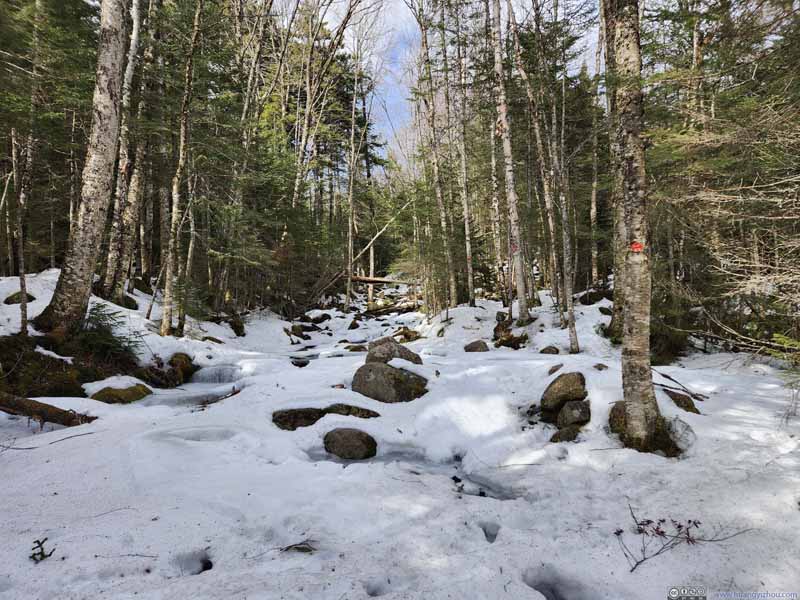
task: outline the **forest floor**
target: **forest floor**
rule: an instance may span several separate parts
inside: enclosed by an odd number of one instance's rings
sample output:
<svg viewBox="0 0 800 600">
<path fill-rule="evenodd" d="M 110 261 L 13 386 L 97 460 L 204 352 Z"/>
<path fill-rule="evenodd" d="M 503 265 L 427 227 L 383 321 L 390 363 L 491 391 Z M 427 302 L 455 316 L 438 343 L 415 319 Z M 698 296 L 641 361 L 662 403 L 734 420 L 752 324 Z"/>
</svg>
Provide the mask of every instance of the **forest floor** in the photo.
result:
<svg viewBox="0 0 800 600">
<path fill-rule="evenodd" d="M 348 330 L 353 317 L 330 309 L 331 318 L 307 341 L 293 345 L 283 329 L 291 325 L 268 312 L 249 317 L 246 336 L 238 339 L 226 325 L 193 322 L 186 339 L 160 338 L 142 317 L 149 298 L 138 293 L 140 311 L 120 309 L 128 331 L 143 334 L 142 362 L 187 351 L 202 369 L 181 389 L 161 390 L 131 405 L 109 405 L 85 398 L 47 398 L 42 401 L 100 417 L 93 423 L 70 429 L 38 426 L 0 413 L 0 598 L 78 598 L 423 599 L 651 600 L 665 598 L 671 586 L 703 585 L 709 592 L 800 592 L 800 417 L 791 416 L 792 395 L 776 365 L 746 354 L 694 354 L 658 371 L 709 397 L 697 405 L 702 415 L 683 412 L 659 389 L 658 400 L 664 415 L 688 423 L 696 437 L 681 459 L 669 459 L 624 449 L 606 427 L 611 403 L 621 398 L 620 353 L 598 334 L 607 301 L 577 308 L 581 354 L 567 355 L 567 332 L 560 329 L 547 297 L 527 330 L 531 341 L 519 351 L 503 348 L 466 354 L 462 346 L 476 339 L 491 340 L 498 303 L 480 300 L 478 308 L 461 307 L 428 320 L 418 312 L 362 321 L 358 329 Z M 350 391 L 350 382 L 366 354 L 346 351 L 342 342 L 364 343 L 404 325 L 425 336 L 407 345 L 422 356 L 423 366 L 404 365 L 429 379 L 427 395 L 406 404 L 382 404 Z M 555 426 L 529 423 L 526 412 L 554 377 L 547 372 L 556 365 L 585 374 L 592 414 L 577 443 L 549 443 Z M 631 508 L 639 519 L 662 519 L 669 535 L 675 522 L 700 521 L 698 538 L 737 536 L 720 542 L 682 543 L 631 570 L 620 543 L 640 553 L 642 536 L 636 534 Z M 348 464 L 330 458 L 323 449 L 322 436 L 333 427 L 358 427 L 378 440 L 377 458 Z M 284 432 L 270 418 L 275 409 L 327 406 L 338 401 L 380 412 L 373 420 L 329 414 L 310 427 Z M 54 287 L 57 270 L 29 277 L 33 316 L 44 308 Z M 0 305 L 0 334 L 18 328 L 17 306 Z M 45 539 L 52 556 L 36 564 L 29 557 L 34 540 Z M 17 281 L 0 278 L 0 300 L 18 289 Z M 539 354 L 551 343 L 562 349 L 560 355 Z M 310 359 L 303 369 L 291 364 L 298 355 Z M 654 553 L 663 543 L 654 537 L 645 552 Z M 235 391 L 241 392 L 211 404 L 203 401 Z M 219 338 L 223 344 L 200 341 L 204 335 Z"/>
</svg>

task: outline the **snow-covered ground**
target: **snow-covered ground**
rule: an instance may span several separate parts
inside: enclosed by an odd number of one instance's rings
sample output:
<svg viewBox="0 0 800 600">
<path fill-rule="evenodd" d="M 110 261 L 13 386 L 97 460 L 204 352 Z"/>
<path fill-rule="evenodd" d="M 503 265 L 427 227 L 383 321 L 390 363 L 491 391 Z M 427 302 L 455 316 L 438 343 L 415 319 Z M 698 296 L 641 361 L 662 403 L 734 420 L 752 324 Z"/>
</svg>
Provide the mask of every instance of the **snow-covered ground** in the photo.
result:
<svg viewBox="0 0 800 600">
<path fill-rule="evenodd" d="M 187 351 L 204 370 L 180 390 L 162 390 L 129 406 L 108 405 L 85 398 L 49 398 L 44 401 L 101 417 L 87 426 L 42 431 L 0 413 L 0 452 L 0 598 L 152 598 L 355 599 L 371 597 L 425 599 L 647 600 L 665 598 L 670 587 L 695 584 L 712 591 L 800 592 L 800 418 L 785 418 L 791 396 L 778 369 L 746 355 L 694 355 L 673 366 L 657 368 L 709 399 L 697 403 L 702 415 L 683 413 L 659 390 L 661 412 L 689 423 L 697 439 L 682 459 L 668 459 L 624 449 L 605 429 L 611 403 L 621 398 L 619 352 L 597 333 L 605 303 L 577 309 L 582 354 L 568 356 L 566 331 L 559 329 L 547 301 L 528 330 L 532 342 L 519 351 L 503 348 L 484 353 L 464 353 L 463 344 L 478 339 L 490 340 L 499 304 L 487 301 L 428 320 L 418 312 L 362 322 L 358 329 L 347 330 L 352 318 L 330 310 L 329 330 L 293 346 L 283 329 L 290 325 L 268 312 L 249 319 L 245 338 L 237 338 L 225 324 L 193 323 L 187 339 L 162 339 L 146 326 L 147 297 L 139 295 L 140 311 L 121 310 L 130 329 L 144 333 L 143 361 Z M 348 389 L 364 354 L 345 351 L 343 340 L 358 344 L 385 335 L 404 324 L 425 336 L 407 346 L 420 354 L 425 364 L 409 368 L 429 378 L 428 394 L 408 404 L 382 404 Z M 556 364 L 585 374 L 593 416 L 577 443 L 550 444 L 553 425 L 528 425 L 526 412 L 556 375 L 547 373 Z M 640 518 L 697 519 L 706 538 L 750 530 L 724 542 L 680 546 L 630 571 L 614 532 L 636 549 L 629 504 Z M 379 441 L 377 458 L 348 464 L 327 457 L 321 442 L 325 432 L 340 426 L 361 428 Z M 287 407 L 323 407 L 339 402 L 370 408 L 382 415 L 374 420 L 329 414 L 312 426 L 285 432 L 271 422 L 272 411 Z M 33 315 L 45 307 L 57 278 L 56 270 L 29 277 Z M 18 328 L 17 306 L 0 305 L 0 335 Z M 45 538 L 54 555 L 38 564 L 28 558 L 34 540 Z M 16 289 L 16 279 L 0 279 L 0 301 Z M 316 550 L 310 553 L 282 549 L 305 540 Z M 235 388 L 241 392 L 205 407 L 201 400 L 226 395 Z M 550 343 L 561 348 L 561 356 L 538 353 Z M 292 365 L 296 355 L 312 358 L 304 369 Z M 200 341 L 205 335 L 220 338 L 224 345 Z"/>
</svg>

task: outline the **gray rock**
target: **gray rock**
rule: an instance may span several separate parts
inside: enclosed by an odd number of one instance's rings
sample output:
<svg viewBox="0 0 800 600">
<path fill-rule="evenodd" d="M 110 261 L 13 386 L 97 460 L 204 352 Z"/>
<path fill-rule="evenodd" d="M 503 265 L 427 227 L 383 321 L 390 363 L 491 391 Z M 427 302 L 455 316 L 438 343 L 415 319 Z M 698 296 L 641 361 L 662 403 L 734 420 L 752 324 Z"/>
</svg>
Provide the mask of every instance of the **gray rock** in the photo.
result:
<svg viewBox="0 0 800 600">
<path fill-rule="evenodd" d="M 685 411 L 697 414 L 701 414 L 690 396 L 670 389 L 664 389 L 663 391 L 669 396 L 678 407 Z"/>
<path fill-rule="evenodd" d="M 587 401 L 569 401 L 563 406 L 558 415 L 557 420 L 557 427 L 562 428 L 574 425 L 582 425 L 590 421 L 591 415 L 590 403 Z"/>
<path fill-rule="evenodd" d="M 482 340 L 476 340 L 471 342 L 464 346 L 464 352 L 488 352 L 489 348 L 488 344 Z"/>
<path fill-rule="evenodd" d="M 580 433 L 581 429 L 581 425 L 571 425 L 560 429 L 551 437 L 550 442 L 556 443 L 561 442 L 570 442 L 575 441 Z"/>
<path fill-rule="evenodd" d="M 563 363 L 559 363 L 551 367 L 548 371 L 548 375 L 552 375 L 554 374 L 563 367 Z"/>
<path fill-rule="evenodd" d="M 422 360 L 419 355 L 412 351 L 395 340 L 391 337 L 383 337 L 369 343 L 368 348 L 368 353 L 366 359 L 366 363 L 387 363 L 396 358 L 407 360 L 415 364 L 422 364 Z"/>
<path fill-rule="evenodd" d="M 613 404 L 609 414 L 609 428 L 611 432 L 621 436 L 625 433 L 626 423 L 625 401 L 618 401 Z"/>
<path fill-rule="evenodd" d="M 333 414 L 363 418 L 375 418 L 381 416 L 376 412 L 365 408 L 344 404 L 337 403 L 324 408 L 303 408 L 279 410 L 274 412 L 272 418 L 274 424 L 281 429 L 293 431 L 299 428 L 311 426 L 328 414 Z"/>
<path fill-rule="evenodd" d="M 380 362 L 368 362 L 357 370 L 354 376 L 352 384 L 352 390 L 365 396 L 385 403 L 406 402 L 411 401 L 427 393 L 426 385 L 428 379 L 405 370 L 396 368 Z"/>
<path fill-rule="evenodd" d="M 327 433 L 324 437 L 324 447 L 327 452 L 343 459 L 350 460 L 362 460 L 375 457 L 377 449 L 377 444 L 374 438 L 368 434 L 360 430 L 352 428 L 337 428 Z"/>
<path fill-rule="evenodd" d="M 551 345 L 540 350 L 541 355 L 542 354 L 549 354 L 556 355 L 560 353 L 559 349 L 555 346 Z"/>
<path fill-rule="evenodd" d="M 586 385 L 584 375 L 579 372 L 572 372 L 559 375 L 545 390 L 542 396 L 541 403 L 543 412 L 547 412 L 557 414 L 566 403 L 570 401 L 583 400 L 587 397 Z"/>
</svg>

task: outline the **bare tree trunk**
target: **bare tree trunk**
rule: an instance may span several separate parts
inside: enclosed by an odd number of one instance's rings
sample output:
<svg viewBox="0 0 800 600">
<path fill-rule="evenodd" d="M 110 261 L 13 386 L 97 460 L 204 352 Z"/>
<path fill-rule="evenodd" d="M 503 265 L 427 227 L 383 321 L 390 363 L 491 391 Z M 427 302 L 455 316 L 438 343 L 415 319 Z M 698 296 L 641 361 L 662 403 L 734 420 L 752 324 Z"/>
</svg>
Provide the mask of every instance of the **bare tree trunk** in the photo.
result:
<svg viewBox="0 0 800 600">
<path fill-rule="evenodd" d="M 563 301 L 559 300 L 560 295 L 559 290 L 563 278 L 557 254 L 557 235 L 555 222 L 554 191 L 556 184 L 555 176 L 556 172 L 552 156 L 548 152 L 548 148 L 552 148 L 552 144 L 545 144 L 544 136 L 542 130 L 543 109 L 526 71 L 523 60 L 517 25 L 512 3 L 507 0 L 510 22 L 510 31 L 513 36 L 514 44 L 514 51 L 516 66 L 525 86 L 536 143 L 540 176 L 542 183 L 542 194 L 544 202 L 545 221 L 547 226 L 546 248 L 553 291 L 552 297 L 557 307 L 560 319 L 564 322 L 563 311 Z"/>
<path fill-rule="evenodd" d="M 437 136 L 435 98 L 430 52 L 427 36 L 428 32 L 427 18 L 422 7 L 416 15 L 420 27 L 424 75 L 427 85 L 427 93 L 422 95 L 428 124 L 431 148 L 431 161 L 434 179 L 434 189 L 439 215 L 449 287 L 449 306 L 456 306 L 458 302 L 458 294 L 455 270 L 448 225 L 441 172 L 439 140 Z"/>
<path fill-rule="evenodd" d="M 177 336 L 183 336 L 185 328 L 187 304 L 194 259 L 194 254 L 196 234 L 196 228 L 194 214 L 194 206 L 196 182 L 190 184 L 189 197 L 189 205 L 187 209 L 189 224 L 189 241 L 185 264 L 181 270 L 180 278 L 183 284 L 181 300 L 179 306 L 177 332 Z"/>
<path fill-rule="evenodd" d="M 355 177 L 356 155 L 356 118 L 357 96 L 355 92 L 357 87 L 359 74 L 358 69 L 360 68 L 357 64 L 356 68 L 354 86 L 351 108 L 350 149 L 348 164 L 348 214 L 347 259 L 346 269 L 347 275 L 345 306 L 345 310 L 349 310 L 353 292 L 353 271 L 355 235 L 355 208 L 354 193 Z"/>
<path fill-rule="evenodd" d="M 647 184 L 645 166 L 645 148 L 642 133 L 644 123 L 641 81 L 641 60 L 638 0 L 617 0 L 615 38 L 617 86 L 615 91 L 618 113 L 616 140 L 621 153 L 624 184 L 624 213 L 627 229 L 625 275 L 624 333 L 622 355 L 622 373 L 626 420 L 624 442 L 627 446 L 643 451 L 652 450 L 660 416 L 652 382 L 650 356 L 650 322 L 651 282 L 647 204 Z"/>
<path fill-rule="evenodd" d="M 467 77 L 466 54 L 463 43 L 459 11 L 460 7 L 456 6 L 454 10 L 456 26 L 457 44 L 458 86 L 459 118 L 458 145 L 460 164 L 460 188 L 464 223 L 465 245 L 465 258 L 467 270 L 468 300 L 470 306 L 475 306 L 475 297 L 471 231 L 471 221 L 469 199 L 466 149 L 466 132 L 467 106 L 466 95 Z"/>
<path fill-rule="evenodd" d="M 600 280 L 598 259 L 599 255 L 598 246 L 597 200 L 598 196 L 598 131 L 599 127 L 598 118 L 598 107 L 594 106 L 598 97 L 601 61 L 601 53 L 604 32 L 601 26 L 598 31 L 598 39 L 595 54 L 595 68 L 592 101 L 592 182 L 590 202 L 591 271 L 591 280 L 593 285 L 599 284 Z"/>
<path fill-rule="evenodd" d="M 491 162 L 490 160 L 491 176 L 491 226 L 495 264 L 495 271 L 497 287 L 503 300 L 504 306 L 507 302 L 510 307 L 510 301 L 507 297 L 506 290 L 506 285 L 503 268 L 502 238 L 501 231 L 501 219 L 499 185 L 497 174 L 497 160 L 495 126 L 495 122 L 491 121 L 489 130 L 490 136 Z"/>
<path fill-rule="evenodd" d="M 106 289 L 107 297 L 120 304 L 124 296 L 126 275 L 132 262 L 137 223 L 140 217 L 144 183 L 144 174 L 148 145 L 142 134 L 137 141 L 134 162 L 134 168 L 129 184 L 119 182 L 126 177 L 120 165 L 117 183 L 118 204 L 120 203 L 119 194 L 126 194 L 121 214 L 117 216 L 120 220 L 116 248 L 110 248 L 105 283 L 112 287 Z M 140 97 L 137 107 L 136 119 L 140 123 L 146 110 L 146 96 L 151 68 L 154 60 L 153 45 L 155 16 L 160 7 L 160 0 L 150 0 L 146 22 L 147 30 L 140 86 Z M 120 143 L 127 142 L 127 135 L 121 130 Z M 120 148 L 120 164 L 123 159 L 123 152 Z M 127 161 L 128 151 L 124 153 Z M 114 229 L 112 223 L 112 242 Z M 109 270 L 114 272 L 109 277 Z M 133 46 L 133 33 L 131 43 Z"/>
<path fill-rule="evenodd" d="M 201 16 L 203 4 L 203 0 L 197 0 L 194 14 L 192 34 L 185 65 L 184 74 L 184 86 L 180 117 L 180 132 L 178 158 L 177 166 L 172 181 L 172 211 L 170 223 L 170 232 L 166 262 L 164 290 L 162 305 L 162 316 L 160 328 L 160 335 L 165 336 L 170 334 L 172 326 L 172 315 L 176 296 L 175 283 L 175 270 L 178 258 L 178 238 L 180 233 L 181 211 L 181 187 L 188 156 L 190 106 L 193 90 L 194 55 L 199 41 Z"/>
<path fill-rule="evenodd" d="M 618 141 L 614 133 L 617 128 L 618 115 L 616 91 L 617 82 L 619 75 L 617 71 L 616 46 L 616 36 L 619 0 L 600 0 L 606 65 L 606 94 L 608 105 L 608 127 L 610 140 L 612 181 L 610 200 L 613 212 L 613 239 L 612 244 L 614 281 L 612 318 L 606 330 L 608 337 L 616 341 L 621 340 L 623 332 L 623 308 L 625 300 L 626 286 L 624 279 L 625 273 L 626 240 L 627 236 L 623 200 L 623 181 L 621 152 Z"/>
<path fill-rule="evenodd" d="M 83 322 L 91 293 L 91 288 L 110 199 L 119 128 L 119 107 L 122 66 L 125 48 L 125 2 L 121 0 L 103 0 L 101 6 L 98 58 L 93 103 L 93 118 L 82 181 L 81 201 L 74 233 L 70 238 L 64 263 L 55 292 L 49 305 L 36 320 L 38 329 L 66 331 L 73 324 Z"/>
<path fill-rule="evenodd" d="M 498 114 L 497 129 L 502 141 L 505 167 L 506 198 L 509 217 L 510 252 L 514 274 L 519 305 L 519 323 L 527 323 L 530 318 L 528 310 L 518 209 L 518 203 L 508 116 L 508 107 L 505 88 L 505 76 L 502 51 L 500 14 L 500 0 L 491 0 L 493 8 L 492 23 L 492 40 L 494 52 L 495 98 Z"/>
<path fill-rule="evenodd" d="M 121 248 L 124 231 L 123 215 L 128 198 L 128 181 L 130 166 L 130 112 L 132 85 L 137 63 L 140 33 L 140 0 L 131 0 L 130 14 L 132 25 L 125 72 L 123 77 L 120 113 L 120 128 L 118 148 L 118 160 L 114 206 L 109 235 L 109 242 L 105 273 L 102 285 L 102 293 L 106 299 L 119 300 L 113 297 L 115 290 L 123 290 L 126 264 L 122 265 Z M 117 282 L 118 278 L 123 280 L 118 286 Z"/>
</svg>

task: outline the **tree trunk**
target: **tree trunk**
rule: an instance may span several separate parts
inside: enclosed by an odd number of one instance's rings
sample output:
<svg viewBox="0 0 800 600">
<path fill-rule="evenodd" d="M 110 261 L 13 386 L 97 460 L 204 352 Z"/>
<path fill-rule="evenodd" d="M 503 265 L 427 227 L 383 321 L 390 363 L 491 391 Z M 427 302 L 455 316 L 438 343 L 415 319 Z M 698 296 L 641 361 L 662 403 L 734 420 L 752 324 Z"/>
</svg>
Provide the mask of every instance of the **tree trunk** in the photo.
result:
<svg viewBox="0 0 800 600">
<path fill-rule="evenodd" d="M 0 391 L 0 411 L 13 415 L 24 416 L 37 421 L 42 425 L 46 422 L 67 426 L 75 426 L 92 422 L 97 418 L 65 410 L 38 401 L 16 396 Z"/>
<path fill-rule="evenodd" d="M 162 304 L 162 317 L 160 327 L 160 335 L 165 336 L 171 334 L 173 309 L 176 297 L 175 280 L 175 274 L 178 257 L 178 238 L 180 234 L 181 212 L 181 188 L 188 155 L 190 106 L 193 90 L 194 55 L 199 41 L 201 16 L 203 0 L 197 0 L 194 14 L 192 34 L 185 65 L 184 74 L 184 86 L 180 117 L 180 131 L 178 157 L 178 161 L 172 181 L 172 207 L 169 238 L 166 261 L 164 289 Z"/>
<path fill-rule="evenodd" d="M 431 148 L 431 161 L 434 179 L 434 188 L 437 206 L 439 213 L 441 229 L 449 287 L 449 294 L 448 305 L 452 307 L 456 306 L 458 302 L 458 294 L 454 263 L 449 232 L 440 163 L 440 148 L 436 124 L 435 97 L 430 52 L 427 37 L 427 26 L 425 13 L 420 11 L 418 18 L 421 33 L 422 57 L 424 72 L 424 77 L 427 81 L 427 93 L 422 95 L 428 124 Z"/>
<path fill-rule="evenodd" d="M 606 94 L 608 105 L 608 125 L 610 144 L 610 154 L 612 177 L 610 200 L 613 212 L 613 239 L 612 244 L 614 281 L 612 318 L 606 330 L 608 337 L 615 341 L 621 340 L 623 328 L 623 308 L 625 300 L 626 286 L 624 279 L 625 273 L 626 242 L 627 236 L 623 200 L 623 180 L 621 151 L 615 133 L 617 129 L 618 115 L 616 91 L 617 81 L 620 77 L 617 71 L 616 46 L 616 36 L 619 0 L 601 0 L 601 15 L 604 32 L 603 36 L 606 62 Z"/>
<path fill-rule="evenodd" d="M 103 0 L 101 6 L 99 45 L 93 104 L 93 118 L 82 181 L 81 200 L 75 229 L 70 238 L 64 263 L 55 292 L 49 305 L 35 321 L 40 330 L 66 330 L 72 325 L 83 322 L 91 293 L 93 277 L 102 239 L 111 192 L 119 128 L 119 107 L 122 66 L 125 48 L 125 2 L 121 0 Z"/>
<path fill-rule="evenodd" d="M 660 416 L 652 382 L 650 356 L 650 317 L 651 287 L 647 203 L 647 184 L 645 168 L 645 148 L 642 133 L 644 123 L 641 81 L 641 60 L 638 0 L 617 0 L 615 41 L 617 86 L 615 91 L 618 113 L 616 141 L 621 153 L 624 187 L 624 215 L 627 226 L 625 273 L 624 333 L 622 355 L 622 375 L 626 414 L 624 444 L 641 451 L 652 450 Z"/>
<path fill-rule="evenodd" d="M 514 274 L 519 305 L 519 323 L 527 323 L 530 318 L 528 310 L 520 229 L 518 206 L 511 139 L 508 116 L 508 107 L 505 88 L 505 76 L 502 51 L 500 14 L 500 0 L 491 0 L 493 8 L 492 21 L 492 40 L 494 52 L 495 98 L 498 113 L 497 124 L 497 130 L 502 140 L 505 168 L 506 197 L 509 219 L 510 252 Z"/>
<path fill-rule="evenodd" d="M 116 271 L 109 280 L 107 271 L 106 284 L 112 285 L 111 289 L 106 289 L 107 297 L 118 303 L 122 300 L 125 292 L 125 280 L 133 259 L 134 245 L 138 220 L 140 216 L 143 191 L 148 143 L 141 134 L 137 142 L 134 161 L 134 168 L 129 185 L 121 184 L 119 178 L 125 178 L 121 166 L 118 173 L 117 194 L 125 193 L 127 197 L 122 210 L 116 257 L 113 261 L 110 247 L 108 269 Z M 140 86 L 140 94 L 136 116 L 137 122 L 141 122 L 145 113 L 150 71 L 154 60 L 153 43 L 156 12 L 160 9 L 160 0 L 150 0 L 146 21 L 147 31 Z M 122 145 L 124 135 L 122 131 L 119 139 Z M 120 149 L 120 162 L 124 152 Z M 125 154 L 127 161 L 127 150 Z"/>
<path fill-rule="evenodd" d="M 116 291 L 124 289 L 124 280 L 128 263 L 123 264 L 122 253 L 122 239 L 125 233 L 124 213 L 128 199 L 130 161 L 130 112 L 132 85 L 138 57 L 141 18 L 140 17 L 140 0 L 131 0 L 130 14 L 132 25 L 125 72 L 123 77 L 120 113 L 120 127 L 118 147 L 118 160 L 114 206 L 109 235 L 109 242 L 105 273 L 102 285 L 103 297 L 116 301 L 121 299 L 113 297 Z M 123 280 L 118 285 L 117 279 Z"/>
<path fill-rule="evenodd" d="M 504 275 L 503 264 L 501 221 L 499 184 L 497 174 L 497 160 L 495 126 L 495 121 L 490 122 L 490 143 L 491 159 L 490 163 L 491 173 L 491 226 L 495 264 L 496 285 L 505 306 L 507 303 L 510 307 L 510 299 L 507 298 L 506 289 L 506 283 Z"/>
<path fill-rule="evenodd" d="M 598 131 L 599 127 L 598 118 L 598 108 L 595 104 L 599 91 L 601 53 L 604 32 L 601 26 L 598 31 L 598 39 L 595 54 L 595 68 L 592 99 L 592 181 L 590 201 L 590 207 L 591 279 L 592 285 L 598 285 L 600 281 L 598 258 L 599 257 L 598 246 L 597 200 L 598 194 Z"/>
<path fill-rule="evenodd" d="M 465 257 L 467 272 L 468 298 L 469 306 L 475 306 L 474 273 L 473 266 L 471 230 L 471 221 L 469 199 L 466 149 L 466 136 L 467 104 L 466 97 L 467 77 L 466 52 L 462 45 L 463 41 L 462 37 L 460 17 L 459 13 L 460 7 L 456 6 L 454 10 L 456 27 L 457 43 L 458 86 L 459 118 L 458 147 L 460 162 L 460 169 L 459 178 L 464 224 L 465 246 Z"/>
</svg>

